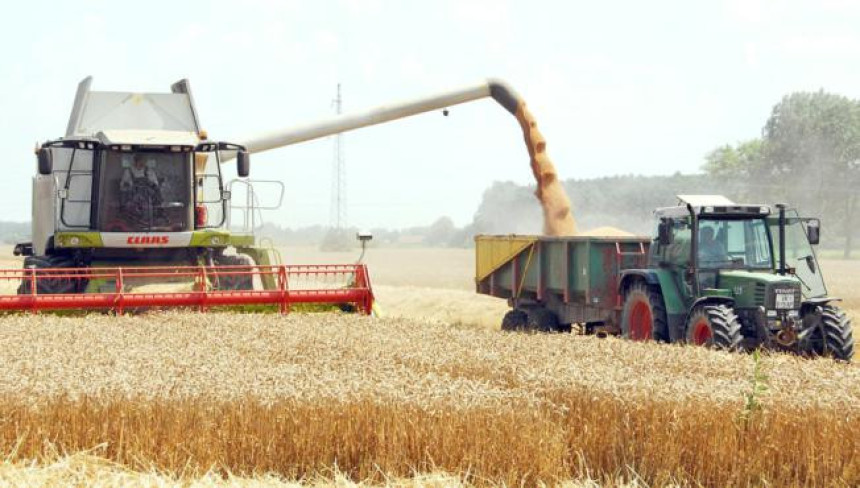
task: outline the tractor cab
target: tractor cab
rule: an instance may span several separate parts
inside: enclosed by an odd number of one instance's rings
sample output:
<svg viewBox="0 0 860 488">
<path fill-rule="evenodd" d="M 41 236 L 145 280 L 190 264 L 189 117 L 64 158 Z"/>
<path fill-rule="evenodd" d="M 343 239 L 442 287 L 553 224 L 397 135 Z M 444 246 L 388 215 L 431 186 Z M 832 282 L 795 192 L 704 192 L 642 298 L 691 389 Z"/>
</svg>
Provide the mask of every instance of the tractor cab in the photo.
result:
<svg viewBox="0 0 860 488">
<path fill-rule="evenodd" d="M 836 319 L 835 307 L 831 306 L 812 246 L 819 242 L 820 223 L 817 219 L 801 218 L 796 212 L 781 205 L 737 204 L 722 196 L 712 195 L 679 195 L 679 206 L 656 209 L 657 230 L 650 249 L 648 271 L 627 273 L 631 277 L 637 273 L 654 283 L 660 300 L 654 299 L 655 307 L 662 301 L 666 309 L 665 325 L 654 332 L 656 337 L 672 341 L 679 340 L 728 348 L 741 347 L 742 341 L 749 346 L 763 343 L 776 344 L 780 347 L 822 351 L 826 344 L 823 327 L 845 328 L 842 318 Z"/>
</svg>

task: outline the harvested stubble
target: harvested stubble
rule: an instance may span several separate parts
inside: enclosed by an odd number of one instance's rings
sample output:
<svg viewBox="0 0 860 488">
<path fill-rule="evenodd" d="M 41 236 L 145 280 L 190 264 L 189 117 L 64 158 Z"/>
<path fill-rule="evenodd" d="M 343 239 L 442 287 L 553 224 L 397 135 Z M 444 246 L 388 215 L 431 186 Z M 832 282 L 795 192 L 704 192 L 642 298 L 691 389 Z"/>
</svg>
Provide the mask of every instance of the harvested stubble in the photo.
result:
<svg viewBox="0 0 860 488">
<path fill-rule="evenodd" d="M 41 458 L 50 444 L 67 453 L 85 450 L 104 443 L 104 457 L 135 467 L 187 472 L 188 465 L 203 472 L 212 467 L 243 475 L 271 472 L 293 479 L 327 473 L 334 467 L 354 479 L 371 480 L 437 470 L 467 477 L 470 482 L 531 482 L 595 477 L 614 481 L 634 473 L 646 482 L 698 482 L 710 485 L 745 484 L 858 484 L 860 475 L 860 367 L 775 354 L 761 359 L 768 387 L 747 409 L 745 395 L 750 390 L 754 358 L 693 348 L 657 346 L 566 335 L 513 335 L 404 320 L 375 320 L 347 316 L 150 314 L 140 317 L 10 317 L 0 329 L 0 395 L 0 446 L 15 459 Z"/>
</svg>

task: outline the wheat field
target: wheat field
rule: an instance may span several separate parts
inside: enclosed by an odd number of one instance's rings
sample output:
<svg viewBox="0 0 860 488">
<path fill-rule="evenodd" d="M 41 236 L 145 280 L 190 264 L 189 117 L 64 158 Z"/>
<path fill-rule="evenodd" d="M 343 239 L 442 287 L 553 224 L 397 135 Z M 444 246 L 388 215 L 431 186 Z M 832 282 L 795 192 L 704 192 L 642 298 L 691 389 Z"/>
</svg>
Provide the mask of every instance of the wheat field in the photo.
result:
<svg viewBox="0 0 860 488">
<path fill-rule="evenodd" d="M 5 454 L 0 470 L 0 483 L 24 486 L 59 484 L 241 486 L 360 483 L 411 486 L 570 484 L 692 485 L 860 485 L 860 366 L 822 359 L 810 360 L 781 354 L 739 355 L 681 346 L 642 344 L 569 335 L 503 334 L 496 325 L 506 307 L 503 302 L 471 292 L 471 250 L 371 250 L 369 264 L 386 317 L 381 319 L 336 314 L 276 315 L 153 313 L 130 317 L 8 316 L 0 329 L 0 451 Z M 822 263 L 834 294 L 843 294 L 850 309 L 859 303 L 853 271 L 860 267 L 850 262 Z M 285 255 L 288 262 L 350 261 L 349 257 L 295 250 Z"/>
</svg>

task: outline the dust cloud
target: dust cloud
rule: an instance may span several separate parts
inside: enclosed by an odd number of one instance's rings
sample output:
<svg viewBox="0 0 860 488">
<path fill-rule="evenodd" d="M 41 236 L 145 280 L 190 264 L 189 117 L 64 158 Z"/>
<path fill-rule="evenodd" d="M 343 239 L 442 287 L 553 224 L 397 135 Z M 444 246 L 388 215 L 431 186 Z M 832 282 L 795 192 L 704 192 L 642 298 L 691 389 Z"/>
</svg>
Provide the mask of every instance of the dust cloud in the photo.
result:
<svg viewBox="0 0 860 488">
<path fill-rule="evenodd" d="M 526 145 L 529 153 L 531 166 L 537 185 L 535 194 L 540 202 L 543 211 L 544 221 L 543 234 L 551 236 L 570 236 L 575 235 L 577 230 L 576 223 L 571 212 L 571 203 L 562 185 L 559 181 L 555 167 L 546 152 L 546 141 L 538 129 L 535 119 L 522 101 L 517 108 L 516 117 L 522 129 Z"/>
</svg>

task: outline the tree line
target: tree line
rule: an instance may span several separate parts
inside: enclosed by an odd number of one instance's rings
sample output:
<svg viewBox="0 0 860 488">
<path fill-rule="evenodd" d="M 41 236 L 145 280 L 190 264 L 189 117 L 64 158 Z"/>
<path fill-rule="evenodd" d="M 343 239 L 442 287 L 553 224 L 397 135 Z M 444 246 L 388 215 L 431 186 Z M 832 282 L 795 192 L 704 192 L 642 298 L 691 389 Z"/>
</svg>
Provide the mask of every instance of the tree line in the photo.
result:
<svg viewBox="0 0 860 488">
<path fill-rule="evenodd" d="M 758 137 L 732 144 L 722 144 L 705 154 L 700 174 L 643 177 L 630 175 L 584 180 L 566 180 L 564 184 L 573 204 L 574 214 L 582 230 L 603 226 L 612 226 L 638 234 L 652 234 L 652 209 L 676 204 L 675 194 L 722 194 L 737 202 L 750 203 L 786 203 L 798 209 L 802 215 L 820 217 L 824 228 L 823 241 L 825 246 L 841 248 L 844 256 L 849 258 L 856 239 L 858 185 L 860 181 L 860 101 L 820 90 L 816 92 L 798 92 L 787 95 L 774 106 Z M 496 183 L 486 192 L 474 219 L 473 230 L 479 233 L 539 233 L 541 228 L 541 213 L 530 188 L 512 183 Z"/>
</svg>

